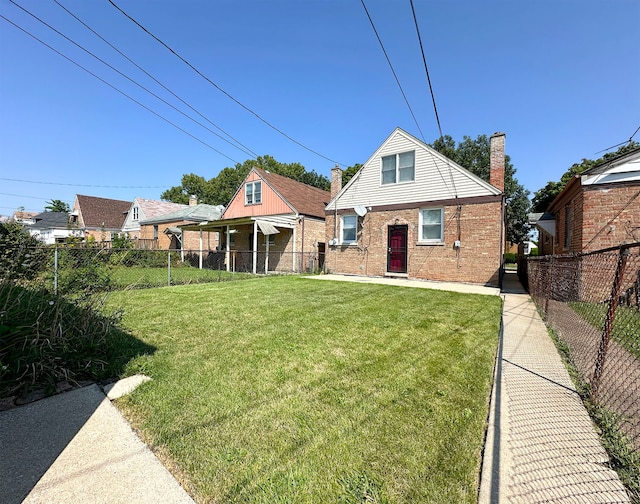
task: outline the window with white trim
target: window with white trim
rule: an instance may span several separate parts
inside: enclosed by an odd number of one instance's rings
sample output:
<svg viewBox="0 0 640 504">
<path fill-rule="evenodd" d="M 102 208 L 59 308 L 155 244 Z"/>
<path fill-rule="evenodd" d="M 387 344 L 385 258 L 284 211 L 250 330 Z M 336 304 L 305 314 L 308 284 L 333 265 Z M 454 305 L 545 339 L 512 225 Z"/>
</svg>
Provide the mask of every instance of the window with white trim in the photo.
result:
<svg viewBox="0 0 640 504">
<path fill-rule="evenodd" d="M 408 152 L 382 157 L 382 161 L 381 182 L 383 185 L 388 184 L 392 184 L 406 182 L 411 182 L 415 180 L 415 151 Z"/>
<path fill-rule="evenodd" d="M 444 240 L 444 208 L 426 208 L 419 211 L 419 241 L 426 243 L 442 243 Z"/>
<path fill-rule="evenodd" d="M 247 182 L 245 185 L 245 205 L 257 204 L 261 204 L 261 181 L 257 181 L 253 182 Z"/>
<path fill-rule="evenodd" d="M 133 212 L 132 219 L 134 220 L 138 220 L 139 218 L 139 207 L 135 206 L 134 208 L 133 206 Z"/>
<path fill-rule="evenodd" d="M 355 243 L 357 240 L 357 215 L 342 215 L 341 218 L 341 243 L 346 244 Z"/>
</svg>

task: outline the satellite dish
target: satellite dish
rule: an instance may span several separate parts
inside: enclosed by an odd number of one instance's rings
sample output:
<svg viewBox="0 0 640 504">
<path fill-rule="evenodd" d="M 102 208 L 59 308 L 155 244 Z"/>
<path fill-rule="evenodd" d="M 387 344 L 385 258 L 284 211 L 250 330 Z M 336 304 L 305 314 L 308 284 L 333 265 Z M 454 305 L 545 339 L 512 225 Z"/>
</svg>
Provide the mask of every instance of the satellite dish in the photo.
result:
<svg viewBox="0 0 640 504">
<path fill-rule="evenodd" d="M 367 211 L 366 207 L 365 207 L 361 205 L 356 205 L 354 208 L 355 211 L 358 216 L 363 217 L 366 215 Z"/>
</svg>

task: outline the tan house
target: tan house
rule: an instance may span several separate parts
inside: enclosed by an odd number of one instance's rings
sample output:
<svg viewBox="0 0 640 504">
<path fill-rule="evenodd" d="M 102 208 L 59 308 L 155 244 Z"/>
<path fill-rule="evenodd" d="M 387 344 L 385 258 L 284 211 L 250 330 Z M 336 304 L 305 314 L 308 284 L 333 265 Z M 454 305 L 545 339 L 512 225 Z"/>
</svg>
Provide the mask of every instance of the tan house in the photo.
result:
<svg viewBox="0 0 640 504">
<path fill-rule="evenodd" d="M 253 168 L 238 189 L 219 220 L 206 224 L 181 226 L 183 231 L 198 230 L 220 232 L 220 247 L 227 270 L 263 273 L 272 271 L 293 272 L 321 269 L 324 255 L 325 217 L 324 209 L 330 198 L 328 192 L 258 168 Z"/>
<path fill-rule="evenodd" d="M 332 199 L 326 209 L 326 239 L 329 246 L 326 256 L 326 269 L 336 273 L 372 276 L 387 276 L 473 283 L 496 286 L 500 283 L 505 236 L 504 163 L 504 134 L 496 133 L 491 138 L 491 184 L 481 179 L 398 127 L 368 159 L 361 169 L 345 186 L 341 188 L 342 170 L 337 167 L 332 170 Z"/>
<path fill-rule="evenodd" d="M 159 216 L 187 208 L 187 205 L 180 204 L 159 200 L 153 200 L 137 197 L 131 204 L 122 227 L 122 232 L 126 234 L 129 238 L 136 240 L 140 238 L 140 222 L 149 219 L 155 218 Z M 139 248 L 153 248 L 150 246 L 145 246 L 144 242 L 138 243 Z"/>
<path fill-rule="evenodd" d="M 131 206 L 131 202 L 91 196 L 81 195 L 76 195 L 72 211 L 70 215 L 70 225 L 79 228 L 83 233 L 85 240 L 94 240 L 100 243 L 108 243 L 116 236 L 121 233 L 125 218 Z"/>
<path fill-rule="evenodd" d="M 539 247 L 540 255 L 577 253 L 586 252 L 640 241 L 640 147 L 630 152 L 589 169 L 574 177 L 553 201 L 546 212 L 536 216 L 535 223 L 539 231 Z"/>
</svg>

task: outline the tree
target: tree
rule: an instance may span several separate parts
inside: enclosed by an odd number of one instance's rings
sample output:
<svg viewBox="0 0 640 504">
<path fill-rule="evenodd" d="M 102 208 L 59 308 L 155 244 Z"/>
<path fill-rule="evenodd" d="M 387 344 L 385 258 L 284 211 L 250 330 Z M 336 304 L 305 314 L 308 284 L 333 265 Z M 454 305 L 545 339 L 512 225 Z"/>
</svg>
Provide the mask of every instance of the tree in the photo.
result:
<svg viewBox="0 0 640 504">
<path fill-rule="evenodd" d="M 342 176 L 342 186 L 344 187 L 349 180 L 361 169 L 363 165 L 359 163 L 357 163 L 354 165 L 349 167 L 343 171 Z"/>
<path fill-rule="evenodd" d="M 468 136 L 464 136 L 462 141 L 457 145 L 451 136 L 447 135 L 434 141 L 431 147 L 484 180 L 489 181 L 490 171 L 490 139 L 485 135 L 479 135 L 475 140 Z M 513 243 L 520 243 L 526 240 L 529 232 L 528 213 L 530 207 L 529 192 L 519 183 L 515 177 L 516 170 L 513 166 L 508 155 L 505 155 L 505 184 L 504 191 L 506 199 L 506 239 Z"/>
<path fill-rule="evenodd" d="M 43 209 L 53 212 L 69 213 L 70 209 L 69 205 L 65 202 L 61 200 L 57 199 L 53 199 L 48 201 L 46 206 Z"/>
<path fill-rule="evenodd" d="M 180 186 L 174 186 L 160 195 L 161 199 L 184 204 L 188 203 L 189 196 L 194 195 L 203 203 L 215 205 L 227 205 L 251 169 L 257 167 L 324 190 L 330 190 L 330 180 L 325 176 L 313 171 L 307 171 L 301 163 L 280 163 L 271 156 L 266 155 L 247 160 L 243 163 L 238 163 L 233 167 L 225 167 L 214 177 L 208 180 L 192 173 L 183 175 Z"/>
<path fill-rule="evenodd" d="M 544 212 L 555 198 L 566 186 L 574 177 L 593 167 L 623 155 L 636 148 L 640 147 L 640 143 L 631 141 L 614 152 L 607 153 L 597 160 L 592 160 L 584 158 L 580 163 L 575 163 L 565 171 L 558 182 L 550 181 L 542 188 L 535 192 L 532 201 L 532 210 L 535 212 Z"/>
</svg>

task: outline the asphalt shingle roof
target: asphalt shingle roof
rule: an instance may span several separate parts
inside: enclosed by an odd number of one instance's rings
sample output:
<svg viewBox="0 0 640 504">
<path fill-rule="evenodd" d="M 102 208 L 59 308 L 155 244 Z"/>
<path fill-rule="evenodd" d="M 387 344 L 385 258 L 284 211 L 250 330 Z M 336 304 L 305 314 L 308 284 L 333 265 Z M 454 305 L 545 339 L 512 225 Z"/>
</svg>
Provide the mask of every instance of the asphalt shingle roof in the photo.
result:
<svg viewBox="0 0 640 504">
<path fill-rule="evenodd" d="M 84 195 L 76 195 L 81 214 L 84 227 L 92 228 L 121 229 L 132 202 Z"/>
<path fill-rule="evenodd" d="M 286 200 L 299 214 L 318 217 L 324 219 L 325 217 L 325 208 L 332 197 L 329 192 L 294 180 L 283 176 L 279 175 L 257 168 L 255 168 L 262 178 Z"/>
</svg>

